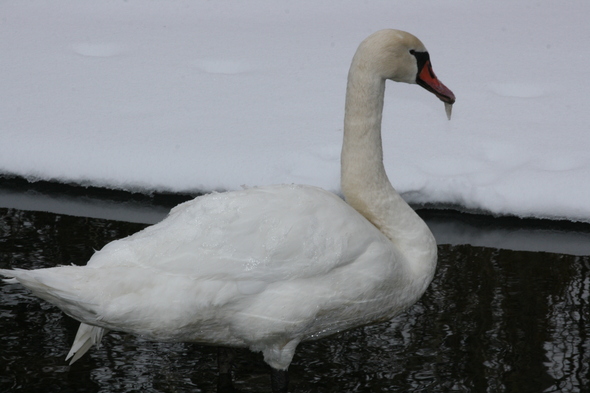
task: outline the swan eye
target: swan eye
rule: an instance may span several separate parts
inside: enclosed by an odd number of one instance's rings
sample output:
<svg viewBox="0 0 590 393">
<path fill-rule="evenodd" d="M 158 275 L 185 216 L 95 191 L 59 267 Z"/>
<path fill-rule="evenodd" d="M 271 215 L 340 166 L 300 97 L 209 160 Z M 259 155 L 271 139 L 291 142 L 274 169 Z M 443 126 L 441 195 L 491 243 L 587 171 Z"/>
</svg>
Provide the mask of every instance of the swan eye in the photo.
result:
<svg viewBox="0 0 590 393">
<path fill-rule="evenodd" d="M 415 55 L 415 50 L 411 49 L 410 48 L 409 52 L 411 55 Z"/>
</svg>

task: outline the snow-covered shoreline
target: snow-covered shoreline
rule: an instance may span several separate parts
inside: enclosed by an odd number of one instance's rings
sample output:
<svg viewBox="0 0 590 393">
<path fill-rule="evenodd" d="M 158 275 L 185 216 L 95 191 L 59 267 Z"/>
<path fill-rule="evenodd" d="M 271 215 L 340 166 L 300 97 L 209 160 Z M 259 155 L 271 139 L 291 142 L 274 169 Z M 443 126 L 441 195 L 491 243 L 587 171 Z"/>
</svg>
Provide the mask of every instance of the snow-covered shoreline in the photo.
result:
<svg viewBox="0 0 590 393">
<path fill-rule="evenodd" d="M 441 102 L 416 86 L 388 84 L 383 128 L 386 167 L 393 184 L 411 204 L 453 205 L 493 214 L 590 222 L 590 132 L 590 99 L 584 82 L 590 69 L 590 3 L 537 1 L 503 2 L 432 1 L 400 2 L 276 2 L 257 0 L 246 2 L 151 2 L 110 0 L 99 2 L 59 1 L 3 2 L 0 47 L 2 53 L 0 87 L 0 174 L 133 191 L 189 193 L 282 183 L 307 183 L 339 193 L 339 161 L 345 84 L 348 65 L 358 43 L 373 31 L 388 27 L 408 30 L 421 38 L 429 49 L 436 74 L 458 96 L 451 122 L 447 121 Z"/>
<path fill-rule="evenodd" d="M 548 252 L 575 255 L 590 255 L 590 224 L 537 220 L 522 220 L 512 217 L 499 217 L 495 218 L 481 214 L 464 213 L 453 210 L 429 209 L 418 209 L 419 212 L 433 232 L 439 245 L 469 245 L 521 251 Z M 20 179 L 4 179 L 0 178 L 0 208 L 9 208 L 27 211 L 36 211 L 67 215 L 146 224 L 153 224 L 162 220 L 173 206 L 192 197 L 192 195 L 166 194 L 134 194 L 102 189 L 71 186 L 44 182 L 28 183 Z"/>
</svg>

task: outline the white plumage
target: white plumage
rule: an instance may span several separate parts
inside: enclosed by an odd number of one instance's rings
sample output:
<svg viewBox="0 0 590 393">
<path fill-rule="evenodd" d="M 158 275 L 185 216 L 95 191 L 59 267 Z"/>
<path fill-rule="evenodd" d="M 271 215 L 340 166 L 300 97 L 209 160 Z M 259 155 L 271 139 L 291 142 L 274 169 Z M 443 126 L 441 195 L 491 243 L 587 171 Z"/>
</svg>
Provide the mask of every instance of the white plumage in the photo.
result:
<svg viewBox="0 0 590 393">
<path fill-rule="evenodd" d="M 166 219 L 129 237 L 112 242 L 94 254 L 86 266 L 66 266 L 35 270 L 0 270 L 0 274 L 12 277 L 40 297 L 54 304 L 82 323 L 69 356 L 75 361 L 109 330 L 123 331 L 159 341 L 182 341 L 244 347 L 263 352 L 265 361 L 276 370 L 287 370 L 299 342 L 318 338 L 360 325 L 389 319 L 418 300 L 432 279 L 436 263 L 436 242 L 424 223 L 393 189 L 383 169 L 380 128 L 385 78 L 420 84 L 421 67 L 430 67 L 430 62 L 420 65 L 414 52 L 427 53 L 420 41 L 410 34 L 394 30 L 385 30 L 374 34 L 361 44 L 352 64 L 348 83 L 342 163 L 342 187 L 348 204 L 332 193 L 311 186 L 281 185 L 205 195 L 175 207 Z M 454 95 L 431 74 L 435 82 L 426 87 L 447 103 L 454 103 Z"/>
</svg>

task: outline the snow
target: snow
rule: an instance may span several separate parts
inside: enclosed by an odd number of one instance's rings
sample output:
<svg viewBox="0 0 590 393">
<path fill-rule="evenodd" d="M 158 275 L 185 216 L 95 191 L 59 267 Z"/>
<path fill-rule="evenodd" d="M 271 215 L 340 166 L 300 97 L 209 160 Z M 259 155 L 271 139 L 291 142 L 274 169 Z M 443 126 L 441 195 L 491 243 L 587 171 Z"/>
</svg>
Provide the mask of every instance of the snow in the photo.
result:
<svg viewBox="0 0 590 393">
<path fill-rule="evenodd" d="M 457 95 L 452 121 L 447 121 L 442 102 L 418 86 L 388 83 L 383 129 L 386 167 L 393 184 L 410 203 L 455 207 L 498 215 L 590 221 L 590 131 L 590 103 L 587 80 L 590 73 L 590 3 L 577 1 L 425 1 L 295 1 L 146 2 L 137 0 L 89 2 L 56 0 L 31 2 L 9 1 L 0 3 L 0 73 L 0 175 L 146 192 L 201 192 L 280 183 L 308 183 L 339 193 L 339 161 L 346 76 L 352 55 L 362 39 L 380 28 L 396 28 L 413 32 L 429 49 L 435 73 Z"/>
</svg>

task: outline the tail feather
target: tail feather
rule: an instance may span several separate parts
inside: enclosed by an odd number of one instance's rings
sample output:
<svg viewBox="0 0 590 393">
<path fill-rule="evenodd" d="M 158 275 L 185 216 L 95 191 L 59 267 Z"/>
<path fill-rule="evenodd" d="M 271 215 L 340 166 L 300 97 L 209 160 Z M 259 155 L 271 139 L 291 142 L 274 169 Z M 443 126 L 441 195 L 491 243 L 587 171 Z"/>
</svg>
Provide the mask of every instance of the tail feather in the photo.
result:
<svg viewBox="0 0 590 393">
<path fill-rule="evenodd" d="M 80 320 L 87 320 L 96 316 L 94 309 L 94 305 L 88 295 L 89 291 L 84 284 L 84 277 L 82 267 L 76 266 L 62 266 L 60 267 L 32 270 L 16 269 L 10 270 L 0 269 L 0 275 L 11 277 L 3 281 L 10 284 L 19 283 L 31 291 L 34 295 L 55 305 L 74 318 Z"/>
<path fill-rule="evenodd" d="M 69 290 L 72 285 L 71 277 L 55 274 L 56 268 L 51 269 L 29 270 L 18 269 L 10 270 L 0 269 L 0 275 L 12 278 L 3 280 L 7 283 L 12 284 L 19 283 L 32 291 L 35 295 L 56 305 L 69 315 L 73 316 L 74 312 L 67 312 L 73 310 L 84 311 L 84 309 L 80 308 L 81 300 L 74 291 Z M 74 363 L 94 345 L 99 345 L 103 335 L 109 331 L 103 328 L 81 323 L 71 349 L 65 360 L 72 358 L 70 364 Z M 90 317 L 93 313 L 88 307 L 85 311 Z"/>
<path fill-rule="evenodd" d="M 10 278 L 1 280 L 9 284 L 14 284 L 18 283 L 18 281 L 15 277 L 16 273 L 15 270 L 4 269 L 0 269 L 0 274 L 1 276 L 10 277 Z"/>
<path fill-rule="evenodd" d="M 81 323 L 76 335 L 74 342 L 66 358 L 66 361 L 71 358 L 70 364 L 72 364 L 87 352 L 93 345 L 100 346 L 100 342 L 104 334 L 108 332 L 108 330 L 103 328 L 89 325 Z"/>
</svg>

